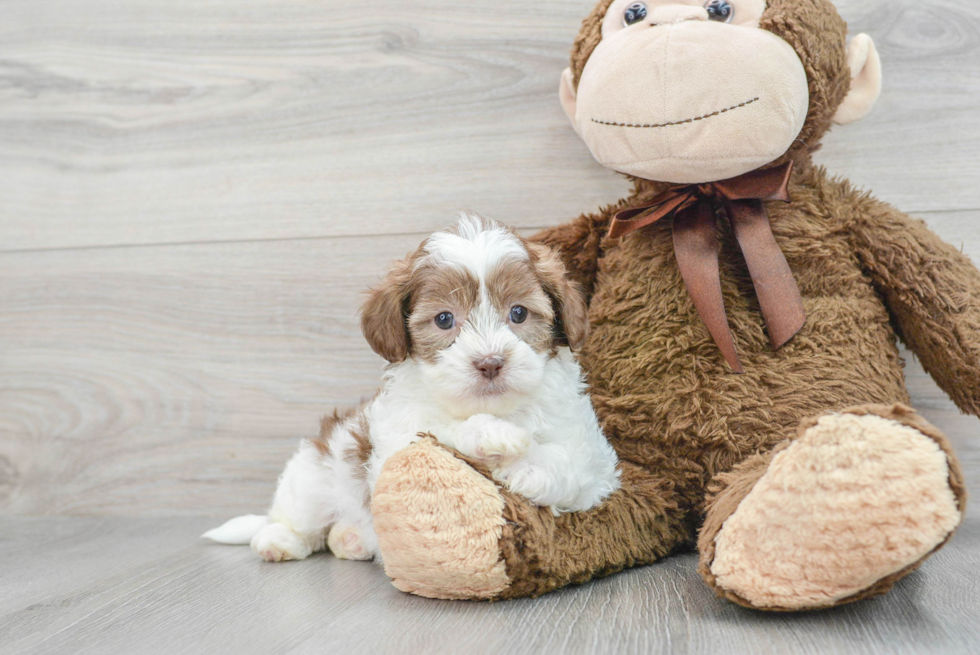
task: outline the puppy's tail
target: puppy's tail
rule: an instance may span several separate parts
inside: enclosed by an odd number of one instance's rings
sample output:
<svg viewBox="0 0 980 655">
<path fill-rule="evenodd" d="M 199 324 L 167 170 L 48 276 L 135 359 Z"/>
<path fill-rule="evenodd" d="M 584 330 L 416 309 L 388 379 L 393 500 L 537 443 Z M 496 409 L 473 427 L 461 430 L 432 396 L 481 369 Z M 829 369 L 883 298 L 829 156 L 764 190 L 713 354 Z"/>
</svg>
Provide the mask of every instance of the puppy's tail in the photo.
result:
<svg viewBox="0 0 980 655">
<path fill-rule="evenodd" d="M 204 533 L 202 537 L 222 544 L 243 545 L 249 544 L 254 536 L 265 526 L 272 521 L 267 515 L 245 515 L 231 519 L 219 527 L 210 530 Z"/>
</svg>

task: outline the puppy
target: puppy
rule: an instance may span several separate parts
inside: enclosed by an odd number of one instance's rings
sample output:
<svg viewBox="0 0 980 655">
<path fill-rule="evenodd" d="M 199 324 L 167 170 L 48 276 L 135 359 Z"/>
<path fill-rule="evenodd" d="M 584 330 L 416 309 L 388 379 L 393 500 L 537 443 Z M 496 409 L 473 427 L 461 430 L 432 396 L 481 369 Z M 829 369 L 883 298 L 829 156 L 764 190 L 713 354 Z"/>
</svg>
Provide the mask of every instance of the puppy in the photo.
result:
<svg viewBox="0 0 980 655">
<path fill-rule="evenodd" d="M 573 351 L 581 345 L 589 328 L 582 293 L 567 279 L 558 255 L 541 245 L 529 243 L 501 224 L 465 213 L 454 227 L 430 236 L 412 255 L 394 265 L 381 286 L 372 291 L 362 311 L 362 330 L 371 347 L 388 361 L 379 394 L 357 410 L 324 419 L 319 437 L 303 440 L 281 476 L 268 517 L 245 515 L 203 535 L 223 543 L 247 543 L 267 561 L 298 560 L 326 546 L 340 559 L 370 559 L 379 554 L 370 511 L 371 493 L 386 458 L 427 434 L 486 466 L 503 486 L 556 513 L 592 509 L 620 486 L 615 453 L 603 436 Z"/>
</svg>

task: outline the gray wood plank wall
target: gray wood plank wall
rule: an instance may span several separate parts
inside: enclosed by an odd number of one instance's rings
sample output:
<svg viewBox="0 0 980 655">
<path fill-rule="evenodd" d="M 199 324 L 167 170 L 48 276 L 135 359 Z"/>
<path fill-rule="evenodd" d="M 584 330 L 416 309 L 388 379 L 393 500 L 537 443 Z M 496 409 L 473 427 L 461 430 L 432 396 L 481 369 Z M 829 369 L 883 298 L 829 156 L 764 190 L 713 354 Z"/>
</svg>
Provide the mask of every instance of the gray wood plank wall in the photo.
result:
<svg viewBox="0 0 980 655">
<path fill-rule="evenodd" d="M 382 364 L 361 339 L 355 316 L 361 293 L 388 264 L 467 207 L 529 230 L 561 222 L 623 195 L 626 181 L 596 164 L 565 122 L 556 97 L 558 78 L 589 0 L 376 0 L 370 4 L 327 0 L 86 0 L 0 1 L 0 512 L 25 515 L 227 515 L 265 508 L 282 465 L 299 437 L 316 430 L 318 415 L 372 392 Z M 980 263 L 980 2 L 959 0 L 837 0 L 853 30 L 871 33 L 883 57 L 886 90 L 871 117 L 830 134 L 818 159 L 831 169 L 918 216 Z M 917 406 L 957 441 L 975 490 L 980 473 L 977 419 L 962 416 L 911 360 L 908 379 Z"/>
</svg>

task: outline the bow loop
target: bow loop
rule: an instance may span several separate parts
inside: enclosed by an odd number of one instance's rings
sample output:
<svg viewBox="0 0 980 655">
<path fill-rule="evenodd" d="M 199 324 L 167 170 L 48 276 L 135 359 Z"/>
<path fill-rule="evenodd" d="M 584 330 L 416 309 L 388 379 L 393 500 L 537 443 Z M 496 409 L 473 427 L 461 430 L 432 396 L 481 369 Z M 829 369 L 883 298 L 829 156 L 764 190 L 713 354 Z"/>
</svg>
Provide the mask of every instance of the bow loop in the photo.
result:
<svg viewBox="0 0 980 655">
<path fill-rule="evenodd" d="M 729 328 L 721 293 L 718 251 L 716 229 L 713 210 L 720 205 L 725 209 L 748 267 L 773 348 L 778 349 L 797 333 L 806 320 L 798 287 L 783 254 L 775 240 L 762 201 L 773 200 L 789 202 L 788 186 L 792 171 L 791 162 L 775 168 L 755 171 L 731 179 L 710 183 L 671 187 L 654 198 L 650 204 L 618 212 L 611 222 L 608 237 L 618 238 L 668 217 L 673 218 L 674 250 L 686 287 L 698 312 L 724 357 L 734 371 L 743 372 Z"/>
<path fill-rule="evenodd" d="M 694 185 L 693 189 L 695 194 L 696 195 L 701 198 L 708 199 L 713 199 L 724 196 L 715 185 L 711 183 L 703 184 Z"/>
<path fill-rule="evenodd" d="M 638 229 L 651 225 L 664 217 L 686 209 L 694 204 L 696 196 L 686 187 L 670 189 L 659 195 L 648 205 L 619 212 L 613 220 L 608 235 L 612 238 L 618 238 Z"/>
</svg>

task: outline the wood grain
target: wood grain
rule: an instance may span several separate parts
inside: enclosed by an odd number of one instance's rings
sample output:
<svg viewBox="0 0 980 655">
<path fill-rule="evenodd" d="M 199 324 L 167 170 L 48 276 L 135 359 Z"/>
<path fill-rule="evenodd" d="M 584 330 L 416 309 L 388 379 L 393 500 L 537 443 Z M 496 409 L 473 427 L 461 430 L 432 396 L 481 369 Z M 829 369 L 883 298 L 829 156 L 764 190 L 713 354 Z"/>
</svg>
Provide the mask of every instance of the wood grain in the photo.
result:
<svg viewBox="0 0 980 655">
<path fill-rule="evenodd" d="M 974 582 L 980 559 L 980 513 L 974 511 L 948 546 L 884 597 L 823 612 L 796 614 L 774 614 L 749 611 L 714 597 L 696 572 L 696 556 L 684 555 L 537 598 L 487 604 L 428 600 L 397 592 L 376 565 L 319 555 L 305 561 L 275 564 L 262 563 L 248 548 L 203 543 L 196 538 L 214 519 L 0 519 L 0 578 L 11 583 L 0 594 L 0 653 L 40 655 L 69 652 L 128 653 L 198 653 L 233 652 L 320 653 L 339 649 L 346 653 L 527 653 L 748 654 L 824 653 L 967 654 L 980 650 L 980 634 L 975 628 L 980 589 Z M 12 555 L 29 549 L 38 555 L 24 563 Z"/>
<path fill-rule="evenodd" d="M 281 465 L 302 435 L 316 433 L 319 415 L 338 405 L 354 403 L 377 385 L 382 364 L 362 340 L 356 314 L 361 294 L 396 253 L 403 256 L 421 237 L 405 236 L 146 248 L 137 254 L 127 249 L 7 254 L 0 265 L 0 354 L 5 373 L 0 378 L 0 454 L 8 470 L 4 508 L 24 514 L 213 513 L 213 503 L 264 508 Z M 239 482 L 227 487 L 229 475 Z"/>
<path fill-rule="evenodd" d="M 559 74 L 588 1 L 530 3 L 494 0 L 413 3 L 379 0 L 369 7 L 338 1 L 217 0 L 205 9 L 191 0 L 93 0 L 82 15 L 67 2 L 45 0 L 29 4 L 1 3 L 0 165 L 1 249 L 22 249 L 416 232 L 432 231 L 457 209 L 474 208 L 520 225 L 554 222 L 620 196 L 626 184 L 595 163 L 566 124 L 556 99 Z"/>
<path fill-rule="evenodd" d="M 980 208 L 980 186 L 975 182 L 980 164 L 980 132 L 966 125 L 976 122 L 976 100 L 980 91 L 980 3 L 951 0 L 834 0 L 853 34 L 864 32 L 872 36 L 881 55 L 884 80 L 883 93 L 873 112 L 860 122 L 832 129 L 816 159 L 834 172 L 875 193 L 878 197 L 912 213 Z"/>
<path fill-rule="evenodd" d="M 592 0 L 489 0 L 420 2 L 378 0 L 369 7 L 336 0 L 215 0 L 204 7 L 190 0 L 89 0 L 81 13 L 70 0 L 0 3 L 0 250 L 427 232 L 439 227 L 453 210 L 470 207 L 520 226 L 559 222 L 622 195 L 626 182 L 596 164 L 568 126 L 556 100 L 557 83 L 577 28 Z M 842 0 L 837 4 L 854 29 L 872 33 L 883 54 L 887 82 L 879 109 L 863 122 L 833 132 L 819 160 L 909 212 L 979 209 L 980 127 L 974 117 L 980 78 L 980 4 L 958 0 Z"/>
</svg>

